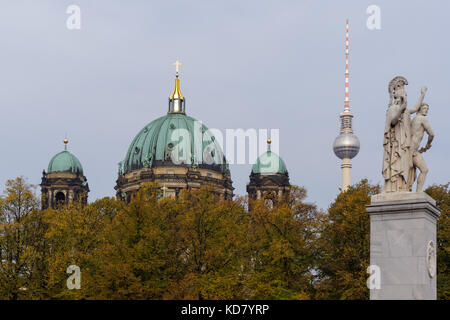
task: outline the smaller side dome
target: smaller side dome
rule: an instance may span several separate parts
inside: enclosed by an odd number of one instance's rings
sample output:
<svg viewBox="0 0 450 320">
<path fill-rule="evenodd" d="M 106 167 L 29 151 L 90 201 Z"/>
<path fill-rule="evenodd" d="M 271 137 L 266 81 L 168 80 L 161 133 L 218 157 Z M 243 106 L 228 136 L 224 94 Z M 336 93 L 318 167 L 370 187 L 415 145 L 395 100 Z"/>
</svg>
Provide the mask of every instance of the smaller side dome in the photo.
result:
<svg viewBox="0 0 450 320">
<path fill-rule="evenodd" d="M 83 174 L 83 169 L 81 164 L 79 160 L 74 155 L 69 152 L 65 150 L 59 153 L 52 158 L 48 166 L 47 173 L 58 172 L 67 172 L 78 173 Z"/>
<path fill-rule="evenodd" d="M 81 164 L 77 157 L 68 151 L 67 152 L 67 148 L 68 140 L 64 138 L 65 150 L 55 155 L 50 161 L 48 167 L 47 173 L 62 172 L 69 172 L 83 174 L 83 169 Z"/>
<path fill-rule="evenodd" d="M 247 185 L 247 192 L 250 199 L 265 199 L 267 205 L 270 207 L 276 202 L 287 199 L 286 196 L 289 196 L 290 188 L 289 176 L 286 165 L 279 155 L 271 151 L 270 146 L 272 142 L 270 138 L 267 141 L 267 151 L 258 157 L 252 168 L 250 176 L 250 181 Z"/>
<path fill-rule="evenodd" d="M 283 160 L 277 154 L 273 152 L 269 149 L 268 151 L 258 157 L 255 163 L 252 168 L 252 173 L 261 174 L 283 174 L 287 173 L 287 168 Z"/>
</svg>

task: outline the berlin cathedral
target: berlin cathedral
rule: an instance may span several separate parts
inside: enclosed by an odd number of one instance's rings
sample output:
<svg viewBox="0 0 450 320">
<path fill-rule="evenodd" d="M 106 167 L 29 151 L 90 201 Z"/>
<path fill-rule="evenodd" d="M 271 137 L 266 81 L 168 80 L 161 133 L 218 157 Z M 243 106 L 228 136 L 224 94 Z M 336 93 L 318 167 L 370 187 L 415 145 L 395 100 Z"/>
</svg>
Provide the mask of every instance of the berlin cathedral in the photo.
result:
<svg viewBox="0 0 450 320">
<path fill-rule="evenodd" d="M 222 199 L 232 199 L 233 189 L 229 166 L 219 144 L 205 125 L 186 114 L 186 99 L 181 93 L 178 69 L 180 64 L 177 60 L 174 89 L 168 100 L 168 109 L 167 114 L 152 121 L 139 131 L 131 143 L 123 161 L 119 161 L 118 176 L 115 188 L 117 198 L 128 203 L 143 183 L 157 181 L 163 196 L 176 197 L 182 189 L 196 189 L 207 186 Z M 81 162 L 67 148 L 68 140 L 64 139 L 64 151 L 55 155 L 50 161 L 47 171 L 43 170 L 41 186 L 42 208 L 54 207 L 60 204 L 67 204 L 76 201 L 87 203 L 88 199 L 89 187 Z M 284 198 L 290 190 L 288 170 L 282 158 L 270 149 L 271 139 L 267 140 L 267 151 L 258 157 L 251 171 L 247 191 L 250 199 L 264 199 L 271 204 Z"/>
</svg>

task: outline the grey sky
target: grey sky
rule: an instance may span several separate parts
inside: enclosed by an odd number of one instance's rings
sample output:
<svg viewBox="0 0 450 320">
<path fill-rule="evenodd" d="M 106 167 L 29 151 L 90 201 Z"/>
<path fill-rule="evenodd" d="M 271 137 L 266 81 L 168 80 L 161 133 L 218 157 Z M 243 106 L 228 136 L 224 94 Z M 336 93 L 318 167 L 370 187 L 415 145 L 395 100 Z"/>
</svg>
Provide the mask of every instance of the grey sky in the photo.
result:
<svg viewBox="0 0 450 320">
<path fill-rule="evenodd" d="M 3 155 L 0 159 L 0 183 L 23 174 L 34 184 L 40 183 L 41 173 L 52 156 L 63 149 L 62 141 L 66 132 L 70 140 L 69 148 L 82 162 L 91 189 L 90 201 L 106 196 L 113 196 L 118 162 L 122 160 L 134 136 L 149 122 L 167 112 L 167 99 L 173 87 L 174 70 L 172 64 L 177 58 L 182 62 L 181 73 L 182 92 L 187 97 L 186 108 L 187 114 L 204 122 L 207 126 L 224 130 L 228 128 L 280 129 L 280 153 L 287 165 L 292 183 L 307 187 L 309 200 L 326 209 L 338 193 L 341 181 L 340 160 L 332 153 L 332 144 L 339 131 L 338 115 L 344 107 L 345 19 L 350 18 L 350 107 L 354 116 L 354 129 L 361 142 L 360 154 L 353 160 L 352 183 L 366 177 L 373 183 L 381 182 L 382 145 L 385 111 L 388 101 L 387 83 L 396 75 L 403 75 L 410 81 L 407 90 L 410 105 L 418 99 L 422 84 L 429 88 L 425 101 L 430 104 L 429 120 L 436 134 L 433 146 L 424 156 L 430 170 L 426 185 L 450 181 L 450 138 L 448 124 L 450 117 L 450 91 L 448 78 L 450 70 L 450 44 L 446 35 L 450 28 L 450 1 L 299 1 L 210 1 L 118 1 L 108 0 L 37 1 L 1 0 L 0 5 L 0 132 Z M 236 193 L 244 194 L 251 165 L 232 165 L 231 172 Z M 69 31 L 66 27 L 66 9 L 71 3 L 81 6 L 82 30 Z M 366 9 L 371 3 L 381 7 L 381 30 L 370 31 L 366 26 Z"/>
</svg>

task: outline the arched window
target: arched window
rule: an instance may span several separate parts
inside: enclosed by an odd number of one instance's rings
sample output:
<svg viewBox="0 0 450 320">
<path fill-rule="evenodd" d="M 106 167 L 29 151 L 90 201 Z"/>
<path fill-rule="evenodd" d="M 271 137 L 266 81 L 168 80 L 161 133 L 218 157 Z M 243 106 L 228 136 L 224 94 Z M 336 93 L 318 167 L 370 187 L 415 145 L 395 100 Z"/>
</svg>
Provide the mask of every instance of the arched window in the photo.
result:
<svg viewBox="0 0 450 320">
<path fill-rule="evenodd" d="M 64 204 L 65 202 L 65 196 L 63 192 L 58 192 L 55 197 L 57 205 L 58 204 Z"/>
</svg>

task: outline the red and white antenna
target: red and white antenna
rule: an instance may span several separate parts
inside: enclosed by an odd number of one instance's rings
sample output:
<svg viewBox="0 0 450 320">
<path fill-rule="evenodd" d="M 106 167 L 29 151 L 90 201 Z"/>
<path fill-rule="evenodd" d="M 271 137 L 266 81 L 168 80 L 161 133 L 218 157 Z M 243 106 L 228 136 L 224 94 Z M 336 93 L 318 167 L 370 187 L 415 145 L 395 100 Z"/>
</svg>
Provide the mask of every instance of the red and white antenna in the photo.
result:
<svg viewBox="0 0 450 320">
<path fill-rule="evenodd" d="M 347 19 L 346 22 L 346 60 L 345 79 L 345 105 L 344 112 L 349 113 L 349 63 L 349 19 Z"/>
<path fill-rule="evenodd" d="M 338 158 L 342 160 L 341 170 L 342 168 L 342 191 L 346 191 L 351 183 L 350 175 L 351 161 L 358 153 L 360 149 L 360 142 L 356 135 L 353 134 L 352 121 L 353 116 L 350 112 L 349 107 L 349 62 L 348 64 L 349 56 L 349 21 L 347 18 L 346 25 L 346 59 L 345 82 L 345 105 L 344 112 L 340 114 L 340 133 L 335 140 L 333 144 L 333 151 Z"/>
</svg>

